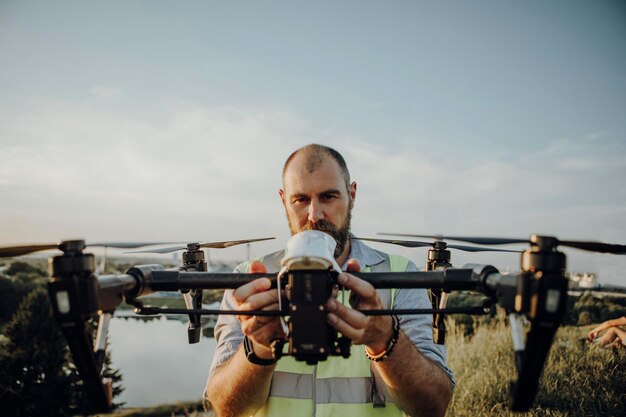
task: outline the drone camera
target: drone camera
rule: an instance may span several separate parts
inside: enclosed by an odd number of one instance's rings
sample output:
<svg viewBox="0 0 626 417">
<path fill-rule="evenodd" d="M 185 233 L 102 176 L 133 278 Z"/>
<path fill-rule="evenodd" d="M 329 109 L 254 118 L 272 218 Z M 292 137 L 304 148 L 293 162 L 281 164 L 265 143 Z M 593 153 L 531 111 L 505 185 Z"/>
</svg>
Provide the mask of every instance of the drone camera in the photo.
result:
<svg viewBox="0 0 626 417">
<path fill-rule="evenodd" d="M 313 365 L 319 361 L 326 360 L 329 355 L 345 356 L 349 355 L 349 349 L 344 346 L 345 342 L 339 338 L 335 329 L 326 322 L 327 313 L 325 305 L 336 286 L 338 273 L 329 269 L 298 269 L 288 271 L 287 296 L 290 300 L 290 312 L 289 329 L 290 333 L 289 344 L 289 354 L 294 356 L 296 360 L 304 361 L 308 364 Z"/>
</svg>

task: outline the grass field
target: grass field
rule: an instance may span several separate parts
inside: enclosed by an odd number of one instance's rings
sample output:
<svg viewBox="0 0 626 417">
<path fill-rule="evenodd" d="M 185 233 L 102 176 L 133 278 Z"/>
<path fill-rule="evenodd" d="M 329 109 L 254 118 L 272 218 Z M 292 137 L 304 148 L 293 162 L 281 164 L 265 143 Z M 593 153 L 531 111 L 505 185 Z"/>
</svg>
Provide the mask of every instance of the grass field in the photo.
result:
<svg viewBox="0 0 626 417">
<path fill-rule="evenodd" d="M 515 413 L 509 410 L 509 382 L 515 378 L 515 372 L 510 330 L 502 320 L 495 320 L 488 324 L 475 325 L 475 333 L 471 336 L 464 335 L 462 330 L 450 326 L 447 337 L 448 361 L 457 378 L 457 385 L 453 399 L 447 413 L 447 417 L 476 417 L 487 416 L 522 417 L 552 417 L 601 416 L 611 417 L 626 416 L 626 349 L 614 350 L 605 350 L 593 345 L 581 344 L 579 340 L 594 326 L 574 327 L 560 327 L 554 342 L 540 382 L 539 392 L 532 408 L 528 413 Z M 187 415 L 205 415 L 193 410 L 200 410 L 200 403 L 192 404 L 175 404 L 145 409 L 123 410 L 112 415 L 116 417 Z"/>
<path fill-rule="evenodd" d="M 515 376 L 514 362 L 510 330 L 502 320 L 488 324 L 479 325 L 473 336 L 464 336 L 461 331 L 450 331 L 447 342 L 449 366 L 456 372 L 457 386 L 447 417 L 473 416 L 548 416 L 552 417 L 579 416 L 626 416 L 626 349 L 608 350 L 578 342 L 594 326 L 576 327 L 561 327 L 557 334 L 540 382 L 539 392 L 532 408 L 528 413 L 513 413 L 508 409 L 509 383 Z"/>
</svg>

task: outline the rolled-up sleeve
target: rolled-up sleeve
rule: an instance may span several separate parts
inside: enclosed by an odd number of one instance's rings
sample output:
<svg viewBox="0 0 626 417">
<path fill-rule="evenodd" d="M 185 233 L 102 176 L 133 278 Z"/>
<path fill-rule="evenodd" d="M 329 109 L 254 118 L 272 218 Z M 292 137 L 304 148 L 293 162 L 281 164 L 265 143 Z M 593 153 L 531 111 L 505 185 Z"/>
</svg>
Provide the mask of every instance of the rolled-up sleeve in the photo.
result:
<svg viewBox="0 0 626 417">
<path fill-rule="evenodd" d="M 449 376 L 453 384 L 455 384 L 454 374 L 448 367 L 446 363 L 446 350 L 445 346 L 434 343 L 432 329 L 432 314 L 420 314 L 418 315 L 403 315 L 399 316 L 400 324 L 402 330 L 409 338 L 417 349 L 428 358 L 437 363 Z M 426 289 L 397 289 L 395 293 L 393 309 L 427 309 L 432 308 L 427 293 Z M 418 271 L 412 262 L 406 271 Z"/>
<path fill-rule="evenodd" d="M 240 323 L 234 315 L 228 315 L 222 314 L 218 316 L 214 331 L 214 336 L 217 344 L 214 353 L 208 379 L 210 380 L 216 368 L 228 361 L 233 354 L 237 351 L 243 340 L 244 336 L 242 332 Z M 226 290 L 220 306 L 220 310 L 236 310 L 236 305 L 233 296 L 233 290 Z M 248 272 L 247 263 L 243 263 L 236 267 L 234 272 Z"/>
<path fill-rule="evenodd" d="M 219 315 L 215 326 L 214 333 L 215 339 L 217 344 L 214 353 L 209 376 L 210 379 L 216 367 L 220 366 L 228 360 L 238 349 L 242 341 L 244 336 L 239 322 L 234 315 Z M 234 310 L 236 307 L 232 295 L 233 290 L 226 290 L 220 308 L 222 310 Z"/>
</svg>

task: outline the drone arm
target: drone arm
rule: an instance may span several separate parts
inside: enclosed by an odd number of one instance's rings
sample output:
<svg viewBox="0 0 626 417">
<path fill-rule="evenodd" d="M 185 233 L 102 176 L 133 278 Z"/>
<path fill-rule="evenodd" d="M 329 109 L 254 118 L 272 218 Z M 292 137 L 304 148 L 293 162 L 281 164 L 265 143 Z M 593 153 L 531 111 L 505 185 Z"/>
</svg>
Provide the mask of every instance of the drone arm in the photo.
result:
<svg viewBox="0 0 626 417">
<path fill-rule="evenodd" d="M 135 276 L 127 274 L 122 274 L 120 275 L 108 275 L 98 277 L 99 290 L 97 295 L 98 301 L 98 309 L 101 311 L 107 312 L 115 310 L 124 300 L 125 296 L 134 292 L 138 286 L 138 281 Z"/>
<path fill-rule="evenodd" d="M 363 280 L 368 282 L 378 289 L 391 288 L 442 288 L 448 290 L 480 290 L 482 285 L 479 276 L 470 268 L 459 269 L 449 268 L 445 270 L 413 272 L 392 272 L 388 273 L 384 272 L 380 273 L 375 272 L 363 273 L 351 273 Z"/>
</svg>

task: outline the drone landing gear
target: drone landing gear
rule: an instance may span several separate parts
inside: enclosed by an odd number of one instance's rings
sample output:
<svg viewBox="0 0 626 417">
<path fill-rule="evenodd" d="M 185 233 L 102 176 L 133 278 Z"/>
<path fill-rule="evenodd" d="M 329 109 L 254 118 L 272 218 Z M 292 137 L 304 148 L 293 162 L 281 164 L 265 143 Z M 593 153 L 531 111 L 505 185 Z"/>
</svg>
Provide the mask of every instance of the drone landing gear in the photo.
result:
<svg viewBox="0 0 626 417">
<path fill-rule="evenodd" d="M 100 410 L 109 410 L 112 403 L 112 389 L 111 380 L 103 379 L 101 373 L 105 355 L 106 329 L 99 330 L 96 353 L 93 348 L 91 336 L 86 324 L 86 320 L 95 316 L 103 307 L 99 301 L 98 296 L 100 289 L 97 278 L 94 274 L 95 268 L 94 255 L 82 253 L 86 243 L 82 240 L 64 241 L 59 247 L 63 254 L 52 259 L 51 265 L 51 278 L 48 288 L 54 314 L 67 340 L 77 368 L 85 383 L 85 388 L 93 406 Z M 115 297 L 115 293 L 109 293 L 109 297 Z M 108 325 L 106 317 L 103 324 Z"/>
<path fill-rule="evenodd" d="M 207 272 L 208 268 L 205 259 L 205 254 L 198 243 L 189 243 L 183 255 L 183 264 L 181 268 L 182 271 L 196 271 Z M 189 322 L 187 331 L 188 335 L 188 343 L 192 344 L 199 343 L 202 331 L 201 314 L 190 313 L 189 316 Z M 187 292 L 183 292 L 183 297 L 187 307 L 190 310 L 198 310 L 202 308 L 202 300 L 203 292 L 200 288 Z"/>
</svg>

